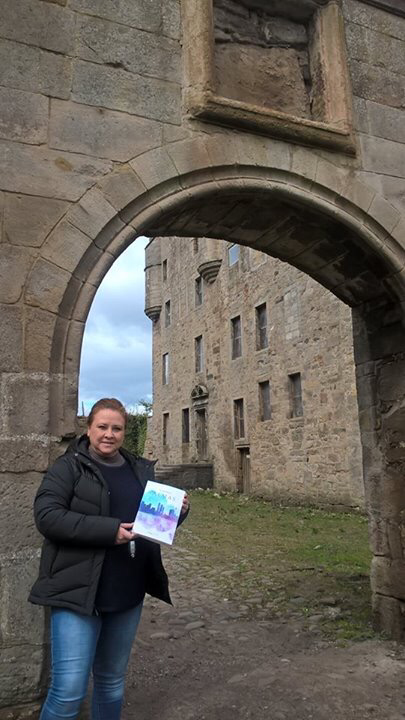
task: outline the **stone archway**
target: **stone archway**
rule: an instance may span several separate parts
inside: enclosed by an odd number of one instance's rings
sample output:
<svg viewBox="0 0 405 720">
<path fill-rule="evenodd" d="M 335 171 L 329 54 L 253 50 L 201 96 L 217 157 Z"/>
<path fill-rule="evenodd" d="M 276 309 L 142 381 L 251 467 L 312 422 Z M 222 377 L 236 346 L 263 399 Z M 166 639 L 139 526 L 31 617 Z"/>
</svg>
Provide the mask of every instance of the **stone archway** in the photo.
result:
<svg viewBox="0 0 405 720">
<path fill-rule="evenodd" d="M 374 557 L 372 579 L 376 617 L 379 625 L 396 638 L 404 637 L 405 566 L 402 557 L 403 543 L 401 534 L 405 504 L 401 473 L 404 455 L 401 400 L 405 392 L 400 369 L 404 350 L 401 301 L 404 295 L 402 233 L 404 223 L 398 210 L 370 188 L 357 180 L 353 168 L 337 165 L 306 149 L 276 141 L 222 131 L 206 137 L 196 136 L 143 154 L 102 179 L 71 206 L 48 235 L 29 267 L 21 268 L 24 315 L 24 370 L 6 378 L 7 418 L 9 437 L 3 463 L 15 472 L 31 472 L 23 500 L 28 514 L 40 473 L 60 449 L 60 441 L 74 433 L 81 344 L 88 311 L 99 284 L 116 257 L 140 234 L 208 236 L 220 237 L 262 249 L 305 270 L 353 306 L 357 371 L 364 463 Z M 26 674 L 23 658 L 16 654 L 19 671 L 12 683 L 15 702 L 41 695 L 43 676 L 43 628 L 36 608 L 31 608 L 17 620 L 27 646 L 35 649 L 34 671 Z M 9 576 L 14 578 L 16 562 L 27 587 L 35 570 L 35 549 L 38 539 L 33 526 L 23 540 L 4 549 L 12 558 Z M 15 613 L 10 612 L 9 628 L 13 639 L 16 635 Z M 307 234 L 300 240 L 303 225 L 314 232 L 315 241 Z M 215 215 L 212 210 L 219 199 L 222 207 Z M 15 496 L 6 508 L 15 508 Z M 333 254 L 339 241 L 342 252 Z M 22 673 L 27 680 L 16 685 Z"/>
<path fill-rule="evenodd" d="M 243 140 L 238 145 L 238 158 L 248 151 L 250 163 L 238 164 L 229 163 L 195 169 L 192 158 L 196 150 L 190 142 L 179 143 L 177 149 L 153 151 L 141 163 L 136 174 L 131 170 L 110 177 L 99 189 L 89 191 L 72 213 L 61 221 L 44 246 L 43 262 L 56 251 L 55 238 L 63 236 L 68 223 L 80 231 L 78 218 L 90 223 L 82 208 L 100 209 L 94 217 L 94 238 L 79 258 L 60 297 L 60 313 L 53 332 L 51 355 L 51 420 L 55 435 L 66 436 L 73 432 L 76 409 L 76 388 L 82 335 L 89 305 L 102 277 L 115 258 L 138 234 L 219 237 L 252 246 L 287 261 L 311 275 L 353 308 L 355 353 L 365 479 L 373 550 L 372 582 L 375 614 L 379 625 L 395 637 L 403 637 L 405 630 L 402 611 L 405 598 L 405 565 L 403 559 L 402 525 L 405 500 L 401 473 L 403 460 L 401 399 L 404 394 L 402 375 L 404 344 L 402 313 L 404 252 L 399 242 L 401 217 L 390 205 L 352 177 L 351 173 L 319 159 L 313 167 L 313 176 L 306 177 L 290 170 L 310 151 L 299 149 L 288 158 L 274 153 L 280 167 L 263 167 Z M 204 151 L 198 145 L 197 165 L 221 150 L 217 139 L 211 137 Z M 124 205 L 125 192 L 140 177 L 143 185 L 137 197 Z M 34 292 L 38 284 L 38 270 L 34 266 L 27 292 Z M 113 213 L 111 197 L 121 198 L 122 207 Z M 163 174 L 163 181 L 155 185 L 157 169 Z M 179 174 L 181 168 L 188 169 L 191 163 L 195 170 Z"/>
</svg>

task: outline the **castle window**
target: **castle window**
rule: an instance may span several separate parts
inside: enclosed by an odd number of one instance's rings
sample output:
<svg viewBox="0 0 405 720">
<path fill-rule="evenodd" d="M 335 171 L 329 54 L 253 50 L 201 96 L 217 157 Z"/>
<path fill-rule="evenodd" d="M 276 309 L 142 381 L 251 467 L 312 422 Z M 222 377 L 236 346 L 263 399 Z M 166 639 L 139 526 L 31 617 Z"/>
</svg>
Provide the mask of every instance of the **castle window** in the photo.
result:
<svg viewBox="0 0 405 720">
<path fill-rule="evenodd" d="M 295 373 L 288 376 L 289 382 L 290 406 L 290 417 L 299 417 L 303 416 L 302 392 L 301 379 L 301 373 Z"/>
<path fill-rule="evenodd" d="M 271 417 L 270 391 L 270 385 L 269 381 L 259 382 L 259 410 L 260 420 L 263 421 L 269 420 Z"/>
<path fill-rule="evenodd" d="M 228 249 L 228 258 L 229 266 L 231 266 L 237 263 L 239 259 L 240 249 L 239 245 L 235 244 L 232 244 Z"/>
<path fill-rule="evenodd" d="M 162 443 L 165 447 L 168 443 L 169 425 L 169 413 L 163 413 L 163 417 L 162 438 Z"/>
<path fill-rule="evenodd" d="M 268 347 L 267 322 L 267 313 L 266 302 L 256 307 L 256 349 L 260 350 Z"/>
<path fill-rule="evenodd" d="M 169 300 L 165 302 L 165 327 L 169 327 L 171 323 L 171 304 L 170 300 Z"/>
<path fill-rule="evenodd" d="M 169 378 L 169 353 L 165 353 L 162 357 L 162 384 L 164 385 L 168 384 Z"/>
<path fill-rule="evenodd" d="M 231 335 L 232 355 L 232 359 L 239 358 L 242 354 L 242 348 L 241 325 L 241 316 L 237 316 L 231 319 Z"/>
<path fill-rule="evenodd" d="M 202 335 L 195 338 L 195 372 L 198 373 L 202 372 L 203 368 L 203 340 Z"/>
<path fill-rule="evenodd" d="M 194 238 L 193 241 L 193 253 L 196 254 L 198 253 L 199 249 L 199 240 L 198 238 Z"/>
<path fill-rule="evenodd" d="M 162 263 L 162 279 L 164 283 L 167 279 L 167 259 L 164 259 Z"/>
<path fill-rule="evenodd" d="M 190 441 L 190 417 L 189 408 L 183 408 L 182 411 L 182 443 L 187 445 Z"/>
<path fill-rule="evenodd" d="M 202 279 L 203 278 L 199 277 L 195 279 L 195 306 L 201 306 L 203 302 L 203 290 Z"/>
<path fill-rule="evenodd" d="M 234 435 L 235 439 L 239 439 L 244 437 L 245 433 L 244 422 L 244 403 L 243 399 L 235 399 L 234 402 Z"/>
</svg>

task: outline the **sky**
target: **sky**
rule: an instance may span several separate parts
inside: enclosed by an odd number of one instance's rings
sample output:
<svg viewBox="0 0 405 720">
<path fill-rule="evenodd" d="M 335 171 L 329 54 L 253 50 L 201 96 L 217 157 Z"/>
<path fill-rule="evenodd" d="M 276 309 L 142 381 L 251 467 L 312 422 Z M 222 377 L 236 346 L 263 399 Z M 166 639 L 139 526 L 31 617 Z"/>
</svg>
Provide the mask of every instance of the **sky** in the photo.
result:
<svg viewBox="0 0 405 720">
<path fill-rule="evenodd" d="M 152 386 L 152 323 L 144 313 L 144 249 L 149 239 L 140 237 L 115 261 L 103 280 L 94 298 L 86 324 L 82 348 L 79 385 L 79 414 L 82 414 L 82 402 L 86 415 L 94 402 L 102 397 L 118 397 L 127 408 L 135 408 L 141 399 L 151 400 Z"/>
</svg>

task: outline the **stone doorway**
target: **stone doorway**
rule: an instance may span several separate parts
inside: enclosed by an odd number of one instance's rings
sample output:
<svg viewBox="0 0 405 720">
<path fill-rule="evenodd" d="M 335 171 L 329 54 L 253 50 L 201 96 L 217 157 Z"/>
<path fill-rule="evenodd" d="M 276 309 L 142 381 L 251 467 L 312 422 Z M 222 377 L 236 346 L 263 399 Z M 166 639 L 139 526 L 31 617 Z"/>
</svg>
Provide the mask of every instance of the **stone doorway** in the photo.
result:
<svg viewBox="0 0 405 720">
<path fill-rule="evenodd" d="M 247 495 L 250 491 L 250 447 L 238 447 L 236 453 L 237 451 L 237 491 L 241 493 L 246 493 Z"/>
<path fill-rule="evenodd" d="M 203 461 L 207 459 L 208 453 L 208 444 L 207 421 L 206 408 L 200 408 L 195 410 L 196 424 L 196 438 L 197 456 L 199 461 Z"/>
</svg>

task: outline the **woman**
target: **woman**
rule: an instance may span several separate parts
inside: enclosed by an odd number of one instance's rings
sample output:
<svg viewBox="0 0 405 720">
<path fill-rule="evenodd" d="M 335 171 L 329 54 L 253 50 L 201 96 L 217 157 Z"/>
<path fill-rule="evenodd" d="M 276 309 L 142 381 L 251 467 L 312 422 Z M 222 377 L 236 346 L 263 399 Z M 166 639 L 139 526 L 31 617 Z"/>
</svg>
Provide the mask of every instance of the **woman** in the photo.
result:
<svg viewBox="0 0 405 720">
<path fill-rule="evenodd" d="M 29 596 L 31 602 L 51 607 L 52 682 L 40 716 L 40 720 L 57 720 L 78 717 L 80 706 L 86 694 L 91 670 L 93 676 L 92 720 L 120 720 L 125 677 L 131 649 L 141 614 L 144 595 L 148 593 L 170 603 L 167 576 L 162 564 L 159 545 L 135 536 L 131 529 L 147 480 L 154 480 L 154 463 L 133 455 L 122 448 L 125 433 L 126 415 L 124 406 L 116 399 L 104 398 L 95 403 L 88 418 L 88 433 L 73 443 L 45 474 L 34 503 L 35 522 L 44 539 L 39 576 Z M 182 506 L 181 522 L 189 511 L 187 495 Z"/>
</svg>

